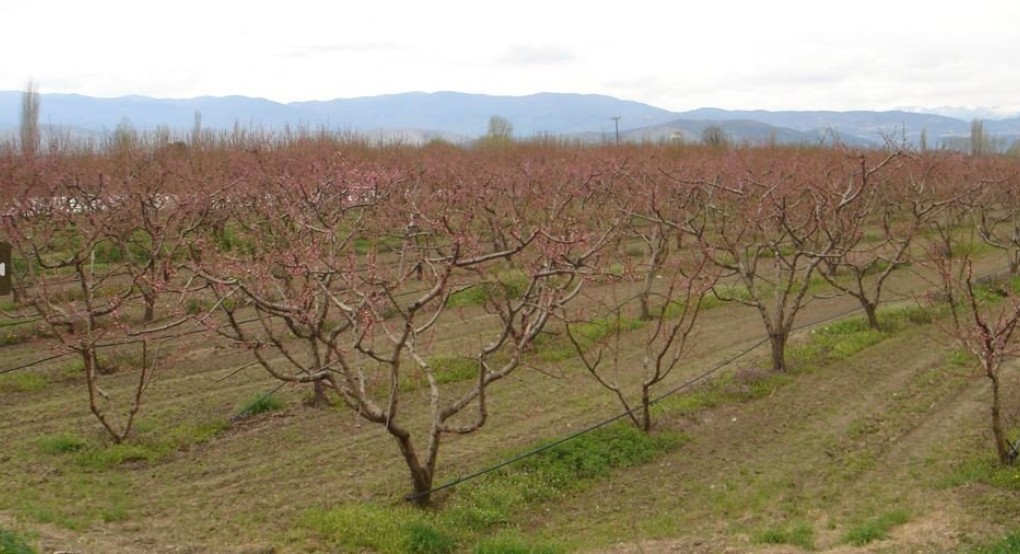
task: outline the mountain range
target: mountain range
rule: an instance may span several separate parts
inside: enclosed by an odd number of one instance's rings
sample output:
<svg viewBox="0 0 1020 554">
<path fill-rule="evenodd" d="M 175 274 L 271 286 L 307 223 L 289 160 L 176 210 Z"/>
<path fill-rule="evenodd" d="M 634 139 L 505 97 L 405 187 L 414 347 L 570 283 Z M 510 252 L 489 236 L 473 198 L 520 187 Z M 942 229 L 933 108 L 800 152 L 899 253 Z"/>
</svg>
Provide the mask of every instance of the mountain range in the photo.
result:
<svg viewBox="0 0 1020 554">
<path fill-rule="evenodd" d="M 718 126 L 729 140 L 738 142 L 817 143 L 836 140 L 856 146 L 879 146 L 889 140 L 917 145 L 923 133 L 928 146 L 957 145 L 970 137 L 971 121 L 917 110 L 873 111 L 785 111 L 700 109 L 678 113 L 646 104 L 595 94 L 541 93 L 524 96 L 499 96 L 453 92 L 407 93 L 345 99 L 281 103 L 265 99 L 239 96 L 162 99 L 140 96 L 102 98 L 71 94 L 40 94 L 40 121 L 44 129 L 57 129 L 72 136 L 101 137 L 126 124 L 141 132 L 163 127 L 181 133 L 191 132 L 198 113 L 203 130 L 228 130 L 237 126 L 266 130 L 295 129 L 326 129 L 382 139 L 421 142 L 437 138 L 464 143 L 485 134 L 490 117 L 501 116 L 512 124 L 515 137 L 553 136 L 591 142 L 616 140 L 618 123 L 620 141 L 699 140 L 706 126 Z M 0 91 L 0 135 L 17 132 L 22 96 L 21 91 Z M 1020 138 L 1020 117 L 983 121 L 984 131 L 1003 148 Z"/>
</svg>

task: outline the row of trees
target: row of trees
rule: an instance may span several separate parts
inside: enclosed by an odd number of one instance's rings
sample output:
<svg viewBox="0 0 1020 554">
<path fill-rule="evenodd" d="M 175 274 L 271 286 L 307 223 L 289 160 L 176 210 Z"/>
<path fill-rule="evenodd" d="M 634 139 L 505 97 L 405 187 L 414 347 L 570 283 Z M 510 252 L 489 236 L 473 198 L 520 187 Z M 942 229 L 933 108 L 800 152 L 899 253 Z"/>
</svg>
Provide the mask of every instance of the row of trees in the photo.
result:
<svg viewBox="0 0 1020 554">
<path fill-rule="evenodd" d="M 650 400 L 684 357 L 706 294 L 750 306 L 759 314 L 770 342 L 773 371 L 787 371 L 786 344 L 816 276 L 857 299 L 874 327 L 887 277 L 909 263 L 929 262 L 955 308 L 956 336 L 975 351 L 994 385 L 993 426 L 1001 459 L 1009 459 L 998 386 L 1001 363 L 1020 313 L 1010 288 L 1002 317 L 992 320 L 971 275 L 967 233 L 1006 254 L 1013 274 L 1020 268 L 1020 181 L 1004 159 L 939 153 L 853 152 L 828 149 L 564 148 L 537 145 L 473 151 L 444 146 L 372 148 L 320 138 L 271 145 L 140 148 L 127 144 L 99 153 L 0 154 L 3 233 L 15 247 L 18 307 L 40 315 L 65 349 L 83 358 L 90 409 L 116 442 L 126 438 L 159 362 L 157 338 L 194 324 L 247 348 L 267 373 L 284 382 L 307 383 L 319 402 L 334 398 L 393 436 L 421 501 L 427 502 L 444 436 L 472 433 L 486 424 L 493 386 L 531 361 L 536 342 L 553 330 L 568 338 L 580 364 L 627 407 L 639 427 L 652 429 Z M 118 341 L 138 341 L 146 351 L 132 395 L 119 400 L 103 389 L 98 347 Z M 616 345 L 633 320 L 644 357 L 634 365 L 622 362 Z M 471 387 L 444 387 L 443 364 L 450 359 L 474 367 Z M 408 404 L 409 380 L 428 391 L 424 410 Z"/>
</svg>

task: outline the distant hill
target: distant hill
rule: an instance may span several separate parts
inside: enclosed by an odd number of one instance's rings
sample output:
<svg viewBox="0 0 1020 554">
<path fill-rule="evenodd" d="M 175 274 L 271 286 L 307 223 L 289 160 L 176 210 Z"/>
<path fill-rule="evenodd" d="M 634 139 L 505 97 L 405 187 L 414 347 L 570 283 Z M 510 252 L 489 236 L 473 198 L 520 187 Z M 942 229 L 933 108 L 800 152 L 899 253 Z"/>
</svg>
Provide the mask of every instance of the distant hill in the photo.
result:
<svg viewBox="0 0 1020 554">
<path fill-rule="evenodd" d="M 694 142 L 700 141 L 706 128 L 713 126 L 718 127 L 729 141 L 736 143 L 761 144 L 771 143 L 780 144 L 832 144 L 837 141 L 848 146 L 858 146 L 865 147 L 873 145 L 871 142 L 849 134 L 843 135 L 825 130 L 811 130 L 803 131 L 773 125 L 750 119 L 679 119 L 662 124 L 629 131 L 624 135 L 627 140 L 646 142 L 675 141 Z"/>
<path fill-rule="evenodd" d="M 845 112 L 829 111 L 731 111 L 709 108 L 680 113 L 681 117 L 692 119 L 705 119 L 728 120 L 736 119 L 753 120 L 772 125 L 778 125 L 799 131 L 817 133 L 830 130 L 844 137 L 855 137 L 872 144 L 883 144 L 887 138 L 899 142 L 905 135 L 908 141 L 916 144 L 923 129 L 927 132 L 929 141 L 943 137 L 954 136 L 969 136 L 970 122 L 939 115 L 899 111 L 876 112 L 872 111 L 849 111 Z"/>
<path fill-rule="evenodd" d="M 698 140 L 707 125 L 718 125 L 733 142 L 762 143 L 770 140 L 782 144 L 831 142 L 835 136 L 848 145 L 881 145 L 887 140 L 917 143 L 923 131 L 931 147 L 969 137 L 971 122 L 943 115 L 910 111 L 782 111 L 702 109 L 678 113 L 645 104 L 596 94 L 542 93 L 523 96 L 499 96 L 450 92 L 413 92 L 358 98 L 286 103 L 241 96 L 158 99 L 140 96 L 101 98 L 72 94 L 43 94 L 41 100 L 41 123 L 52 128 L 71 129 L 76 137 L 110 133 L 124 122 L 141 131 L 163 127 L 186 132 L 193 128 L 197 112 L 204 129 L 229 129 L 237 125 L 268 130 L 291 128 L 325 129 L 353 133 L 382 140 L 399 140 L 416 143 L 438 138 L 457 142 L 470 140 L 484 134 L 491 116 L 505 117 L 513 124 L 516 137 L 524 138 L 545 134 L 586 141 L 614 141 L 618 117 L 621 140 L 638 141 Z M 21 91 L 0 91 L 0 133 L 9 134 L 17 130 L 21 99 Z M 985 121 L 985 129 L 1005 145 L 1020 137 L 1020 117 Z"/>
</svg>

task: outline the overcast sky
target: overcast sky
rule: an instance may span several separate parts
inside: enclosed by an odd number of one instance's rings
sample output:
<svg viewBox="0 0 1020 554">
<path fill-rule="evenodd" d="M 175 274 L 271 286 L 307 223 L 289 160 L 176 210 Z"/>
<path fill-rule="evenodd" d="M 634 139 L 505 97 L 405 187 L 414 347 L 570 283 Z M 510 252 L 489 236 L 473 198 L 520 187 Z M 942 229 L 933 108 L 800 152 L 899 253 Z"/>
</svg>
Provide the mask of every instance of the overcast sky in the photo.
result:
<svg viewBox="0 0 1020 554">
<path fill-rule="evenodd" d="M 281 101 L 345 98 L 412 91 L 453 91 L 507 95 L 553 92 L 600 93 L 678 111 L 710 106 L 732 109 L 888 109 L 907 106 L 997 106 L 1020 112 L 1020 2 L 1009 0 L 971 0 L 949 3 L 906 0 L 805 1 L 797 0 L 609 1 L 518 0 L 507 2 L 437 0 L 288 1 L 2 0 L 0 7 L 0 90 L 22 90 L 31 78 L 42 92 L 72 92 L 96 96 L 144 95 L 165 98 L 239 94 Z"/>
</svg>

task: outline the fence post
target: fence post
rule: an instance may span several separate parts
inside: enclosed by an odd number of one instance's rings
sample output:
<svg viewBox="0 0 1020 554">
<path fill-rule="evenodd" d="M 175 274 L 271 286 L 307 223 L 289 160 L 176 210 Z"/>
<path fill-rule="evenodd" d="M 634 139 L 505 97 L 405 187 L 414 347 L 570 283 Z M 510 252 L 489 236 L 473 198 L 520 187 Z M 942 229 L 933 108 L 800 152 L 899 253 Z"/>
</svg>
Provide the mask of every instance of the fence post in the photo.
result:
<svg viewBox="0 0 1020 554">
<path fill-rule="evenodd" d="M 12 249 L 10 244 L 0 242 L 0 297 L 12 293 L 12 283 L 11 274 L 13 273 L 12 260 Z"/>
</svg>

